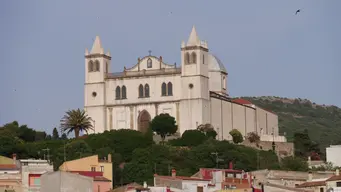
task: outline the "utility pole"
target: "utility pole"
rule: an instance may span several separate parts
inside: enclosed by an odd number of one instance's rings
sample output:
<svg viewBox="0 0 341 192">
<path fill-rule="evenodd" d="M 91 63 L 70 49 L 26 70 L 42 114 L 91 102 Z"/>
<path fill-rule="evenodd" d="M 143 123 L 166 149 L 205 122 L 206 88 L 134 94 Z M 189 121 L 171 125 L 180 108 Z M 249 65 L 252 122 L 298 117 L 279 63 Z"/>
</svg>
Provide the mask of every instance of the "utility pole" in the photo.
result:
<svg viewBox="0 0 341 192">
<path fill-rule="evenodd" d="M 210 154 L 215 155 L 216 160 L 215 158 L 216 163 L 216 167 L 217 169 L 219 165 L 219 161 L 223 161 L 223 160 L 219 158 L 218 153 L 219 152 L 213 152 Z"/>
<path fill-rule="evenodd" d="M 46 151 L 47 151 L 47 161 L 50 162 L 49 157 L 50 157 L 49 152 L 50 149 L 48 148 L 44 149 L 41 150 Z M 45 158 L 45 152 L 44 154 L 44 160 Z"/>
<path fill-rule="evenodd" d="M 156 174 L 156 163 L 154 163 L 154 174 Z"/>
</svg>

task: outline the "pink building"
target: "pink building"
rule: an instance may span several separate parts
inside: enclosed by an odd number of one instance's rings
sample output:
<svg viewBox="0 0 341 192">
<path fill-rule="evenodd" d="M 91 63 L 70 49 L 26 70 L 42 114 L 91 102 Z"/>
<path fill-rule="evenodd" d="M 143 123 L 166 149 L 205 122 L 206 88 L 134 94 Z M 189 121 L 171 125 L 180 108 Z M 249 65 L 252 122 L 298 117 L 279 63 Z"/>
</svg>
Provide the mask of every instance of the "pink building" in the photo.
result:
<svg viewBox="0 0 341 192">
<path fill-rule="evenodd" d="M 112 181 L 108 179 L 103 176 L 103 172 L 89 171 L 71 171 L 69 172 L 76 173 L 77 173 L 81 175 L 93 178 L 93 192 L 106 192 L 112 189 L 111 182 Z"/>
</svg>

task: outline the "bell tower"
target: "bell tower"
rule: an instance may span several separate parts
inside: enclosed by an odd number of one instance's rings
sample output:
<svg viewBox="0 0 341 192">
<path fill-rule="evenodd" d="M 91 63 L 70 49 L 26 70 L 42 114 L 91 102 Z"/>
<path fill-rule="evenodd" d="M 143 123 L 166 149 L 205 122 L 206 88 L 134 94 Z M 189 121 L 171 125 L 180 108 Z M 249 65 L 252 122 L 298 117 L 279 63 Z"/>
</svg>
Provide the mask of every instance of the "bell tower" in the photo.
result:
<svg viewBox="0 0 341 192">
<path fill-rule="evenodd" d="M 181 45 L 181 58 L 182 62 L 181 67 L 181 81 L 180 122 L 180 133 L 182 133 L 188 129 L 196 129 L 198 125 L 210 122 L 209 81 L 208 59 L 209 53 L 207 42 L 201 41 L 198 35 L 194 26 L 193 26 L 192 30 L 188 39 L 187 44 L 183 41 Z"/>
<path fill-rule="evenodd" d="M 108 51 L 105 55 L 99 36 L 96 36 L 94 43 L 90 52 L 86 49 L 85 54 L 85 74 L 84 105 L 84 109 L 92 120 L 92 123 L 94 128 L 94 132 L 104 132 L 106 129 L 106 88 L 105 90 L 106 84 L 105 78 L 110 70 L 111 55 Z"/>
</svg>

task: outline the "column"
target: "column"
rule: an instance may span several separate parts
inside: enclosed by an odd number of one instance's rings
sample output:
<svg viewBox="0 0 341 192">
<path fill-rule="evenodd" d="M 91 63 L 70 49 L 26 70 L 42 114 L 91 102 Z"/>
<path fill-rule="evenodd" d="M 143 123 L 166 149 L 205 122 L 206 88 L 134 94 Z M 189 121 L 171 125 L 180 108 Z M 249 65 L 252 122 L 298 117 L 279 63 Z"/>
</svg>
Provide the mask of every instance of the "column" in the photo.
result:
<svg viewBox="0 0 341 192">
<path fill-rule="evenodd" d="M 113 119 L 112 116 L 113 118 L 112 112 L 113 108 L 111 107 L 108 108 L 109 112 L 109 131 L 113 129 Z"/>
<path fill-rule="evenodd" d="M 130 129 L 134 129 L 134 107 L 132 106 L 129 107 L 130 111 Z"/>
</svg>

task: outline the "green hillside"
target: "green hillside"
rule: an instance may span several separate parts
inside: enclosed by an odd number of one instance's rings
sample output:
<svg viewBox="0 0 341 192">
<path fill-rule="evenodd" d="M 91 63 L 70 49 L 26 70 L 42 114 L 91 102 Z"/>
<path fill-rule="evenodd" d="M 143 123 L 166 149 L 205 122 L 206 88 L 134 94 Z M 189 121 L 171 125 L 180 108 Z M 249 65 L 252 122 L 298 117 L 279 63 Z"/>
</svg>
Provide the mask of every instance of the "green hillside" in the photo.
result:
<svg viewBox="0 0 341 192">
<path fill-rule="evenodd" d="M 335 106 L 331 106 L 321 105 L 317 104 L 305 99 L 294 99 L 275 97 L 265 97 L 242 97 L 248 100 L 257 105 L 263 108 L 268 109 L 278 114 L 279 118 L 279 129 L 281 134 L 287 137 L 288 141 L 292 141 L 294 133 L 302 131 L 307 128 L 310 138 L 317 143 L 320 144 L 321 149 L 323 149 L 331 144 L 341 144 L 341 109 Z"/>
</svg>

